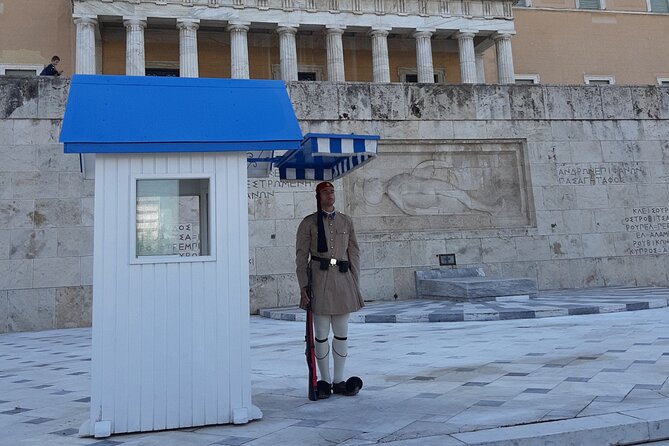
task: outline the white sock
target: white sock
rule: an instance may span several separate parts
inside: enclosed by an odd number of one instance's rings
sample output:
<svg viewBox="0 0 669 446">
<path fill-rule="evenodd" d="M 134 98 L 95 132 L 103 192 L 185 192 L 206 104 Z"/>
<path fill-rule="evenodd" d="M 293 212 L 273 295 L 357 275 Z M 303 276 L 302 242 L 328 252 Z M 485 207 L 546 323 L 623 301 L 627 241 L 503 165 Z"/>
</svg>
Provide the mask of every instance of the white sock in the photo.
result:
<svg viewBox="0 0 669 446">
<path fill-rule="evenodd" d="M 332 343 L 334 370 L 334 383 L 339 383 L 345 381 L 344 375 L 344 371 L 348 350 L 348 342 L 347 338 L 348 330 L 348 322 L 349 314 L 332 316 L 332 325 L 334 336 Z"/>
<path fill-rule="evenodd" d="M 331 382 L 329 366 L 330 348 L 328 341 L 328 337 L 330 328 L 330 315 L 314 315 L 315 352 L 317 365 L 320 372 L 320 379 L 329 383 Z"/>
</svg>

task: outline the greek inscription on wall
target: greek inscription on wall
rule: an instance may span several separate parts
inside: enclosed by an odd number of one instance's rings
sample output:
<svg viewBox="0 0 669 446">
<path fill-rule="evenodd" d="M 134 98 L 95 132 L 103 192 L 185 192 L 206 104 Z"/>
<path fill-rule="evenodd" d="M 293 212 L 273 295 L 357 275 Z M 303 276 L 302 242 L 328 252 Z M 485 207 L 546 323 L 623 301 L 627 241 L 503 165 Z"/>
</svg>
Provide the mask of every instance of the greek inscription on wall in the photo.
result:
<svg viewBox="0 0 669 446">
<path fill-rule="evenodd" d="M 669 254 L 669 207 L 665 206 L 647 206 L 629 209 L 628 214 L 624 219 L 624 225 L 625 231 L 632 234 L 632 245 L 629 249 L 630 255 L 644 255 Z"/>
<path fill-rule="evenodd" d="M 250 200 L 270 198 L 274 196 L 275 192 L 280 191 L 296 192 L 299 191 L 309 191 L 313 189 L 311 181 L 285 181 L 280 179 L 279 173 L 278 169 L 274 169 L 269 172 L 269 178 L 248 178 L 247 183 L 248 199 Z"/>
<path fill-rule="evenodd" d="M 560 163 L 556 165 L 558 184 L 563 185 L 599 185 L 622 184 L 640 182 L 646 175 L 647 168 L 642 163 L 636 162 L 620 162 L 616 163 Z"/>
</svg>

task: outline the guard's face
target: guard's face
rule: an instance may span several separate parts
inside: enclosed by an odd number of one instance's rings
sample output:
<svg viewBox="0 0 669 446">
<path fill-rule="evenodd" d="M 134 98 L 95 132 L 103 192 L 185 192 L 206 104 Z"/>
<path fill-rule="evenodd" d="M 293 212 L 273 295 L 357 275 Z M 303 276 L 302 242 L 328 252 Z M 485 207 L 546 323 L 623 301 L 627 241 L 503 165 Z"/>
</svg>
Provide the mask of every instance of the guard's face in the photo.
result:
<svg viewBox="0 0 669 446">
<path fill-rule="evenodd" d="M 333 187 L 324 187 L 319 193 L 319 199 L 322 207 L 327 208 L 333 206 L 335 202 L 335 191 Z"/>
</svg>

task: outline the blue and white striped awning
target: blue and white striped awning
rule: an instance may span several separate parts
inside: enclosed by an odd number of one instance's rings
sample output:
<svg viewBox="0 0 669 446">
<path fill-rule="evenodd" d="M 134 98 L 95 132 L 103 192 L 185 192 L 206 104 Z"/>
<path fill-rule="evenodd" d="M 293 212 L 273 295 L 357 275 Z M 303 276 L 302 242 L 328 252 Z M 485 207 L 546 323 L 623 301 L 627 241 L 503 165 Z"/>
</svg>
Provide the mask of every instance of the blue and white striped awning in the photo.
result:
<svg viewBox="0 0 669 446">
<path fill-rule="evenodd" d="M 350 134 L 346 135 L 309 133 L 304 137 L 299 150 L 286 153 L 276 164 L 282 180 L 305 180 L 332 181 L 359 167 L 372 160 L 376 155 L 379 136 L 375 135 L 362 135 Z"/>
</svg>

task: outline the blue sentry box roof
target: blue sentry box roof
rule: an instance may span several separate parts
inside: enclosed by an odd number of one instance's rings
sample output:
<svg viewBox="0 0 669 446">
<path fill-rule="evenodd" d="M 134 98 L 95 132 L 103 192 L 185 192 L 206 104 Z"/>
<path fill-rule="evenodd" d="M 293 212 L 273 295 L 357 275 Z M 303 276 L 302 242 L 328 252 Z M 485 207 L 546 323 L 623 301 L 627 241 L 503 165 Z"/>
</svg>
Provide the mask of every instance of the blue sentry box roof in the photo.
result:
<svg viewBox="0 0 669 446">
<path fill-rule="evenodd" d="M 260 150 L 299 150 L 302 135 L 283 81 L 189 78 L 89 75 L 75 75 L 72 79 L 60 139 L 64 144 L 66 153 L 120 153 L 237 151 Z"/>
</svg>

